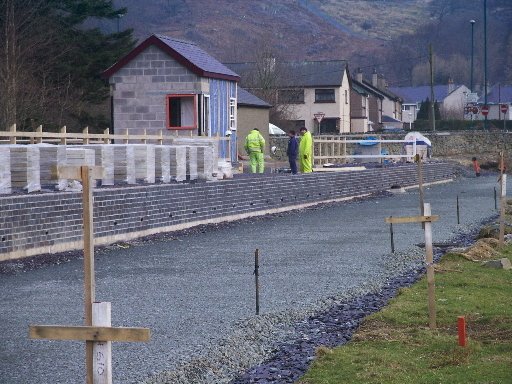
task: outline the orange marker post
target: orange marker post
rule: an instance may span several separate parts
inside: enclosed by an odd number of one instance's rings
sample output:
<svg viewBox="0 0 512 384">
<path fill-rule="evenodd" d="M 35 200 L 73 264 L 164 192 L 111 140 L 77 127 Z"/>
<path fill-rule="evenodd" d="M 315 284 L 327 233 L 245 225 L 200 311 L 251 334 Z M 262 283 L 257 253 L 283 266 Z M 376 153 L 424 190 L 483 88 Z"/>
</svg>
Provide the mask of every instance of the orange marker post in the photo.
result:
<svg viewBox="0 0 512 384">
<path fill-rule="evenodd" d="M 465 317 L 463 316 L 459 316 L 458 319 L 458 342 L 459 346 L 466 347 L 467 340 L 466 331 L 466 326 Z"/>
</svg>

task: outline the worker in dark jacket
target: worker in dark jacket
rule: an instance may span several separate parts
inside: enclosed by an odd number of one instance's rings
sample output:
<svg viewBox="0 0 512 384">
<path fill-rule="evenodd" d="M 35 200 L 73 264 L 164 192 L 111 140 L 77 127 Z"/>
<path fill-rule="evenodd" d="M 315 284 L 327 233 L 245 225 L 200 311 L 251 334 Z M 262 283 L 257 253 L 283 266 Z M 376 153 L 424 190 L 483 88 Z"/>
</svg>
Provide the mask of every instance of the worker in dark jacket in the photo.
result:
<svg viewBox="0 0 512 384">
<path fill-rule="evenodd" d="M 298 151 L 298 142 L 296 136 L 296 134 L 294 130 L 290 130 L 288 133 L 289 139 L 287 150 L 287 154 L 289 161 L 291 172 L 293 174 L 297 174 L 297 163 L 296 163 Z"/>
</svg>

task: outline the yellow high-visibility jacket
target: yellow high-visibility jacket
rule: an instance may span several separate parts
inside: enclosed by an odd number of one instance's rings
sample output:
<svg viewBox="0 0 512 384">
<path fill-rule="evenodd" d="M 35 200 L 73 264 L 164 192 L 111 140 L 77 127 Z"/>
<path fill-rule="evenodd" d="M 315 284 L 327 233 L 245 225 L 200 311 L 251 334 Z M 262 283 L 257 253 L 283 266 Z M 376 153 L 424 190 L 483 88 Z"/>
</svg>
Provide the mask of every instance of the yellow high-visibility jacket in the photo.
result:
<svg viewBox="0 0 512 384">
<path fill-rule="evenodd" d="M 246 138 L 245 143 L 245 150 L 246 150 L 248 154 L 253 153 L 262 152 L 260 153 L 264 153 L 265 141 L 263 137 L 258 130 L 254 129 L 253 129 Z"/>
<path fill-rule="evenodd" d="M 313 150 L 313 142 L 311 133 L 307 130 L 301 138 L 299 145 L 299 156 L 298 161 L 299 159 L 300 172 L 307 173 L 312 172 Z"/>
</svg>

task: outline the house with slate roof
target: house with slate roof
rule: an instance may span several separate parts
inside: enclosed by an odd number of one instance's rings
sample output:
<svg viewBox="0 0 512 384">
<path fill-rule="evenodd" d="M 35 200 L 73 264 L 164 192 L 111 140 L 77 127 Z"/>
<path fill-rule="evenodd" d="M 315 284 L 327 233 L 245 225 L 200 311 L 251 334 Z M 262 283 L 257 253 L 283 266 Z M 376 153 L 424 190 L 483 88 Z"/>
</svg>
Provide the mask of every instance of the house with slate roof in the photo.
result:
<svg viewBox="0 0 512 384">
<path fill-rule="evenodd" d="M 337 134 L 350 132 L 350 79 L 347 62 L 343 60 L 287 62 L 277 62 L 273 59 L 269 59 L 264 67 L 255 62 L 233 63 L 226 63 L 227 66 L 241 76 L 241 86 L 257 94 L 268 87 L 276 88 L 271 104 L 285 108 L 288 114 L 288 121 L 281 126 L 284 128 L 297 130 L 304 126 L 314 134 Z M 324 113 L 324 118 L 319 126 L 314 116 L 318 112 Z"/>
<path fill-rule="evenodd" d="M 491 87 L 487 95 L 487 104 L 489 107 L 489 112 L 487 118 L 493 120 L 512 120 L 512 86 L 503 86 L 498 84 Z M 502 113 L 500 109 L 500 104 L 504 104 L 508 105 L 507 113 Z M 481 114 L 473 115 L 473 120 L 484 120 L 485 117 Z M 479 107 L 483 106 L 485 103 L 485 97 L 481 96 L 478 101 Z"/>
<path fill-rule="evenodd" d="M 141 134 L 145 130 L 156 134 L 162 130 L 165 136 L 224 136 L 229 133 L 232 139 L 232 153 L 236 154 L 237 124 L 237 84 L 240 79 L 238 75 L 193 43 L 179 40 L 164 35 L 152 35 L 141 43 L 104 72 L 103 76 L 108 79 L 111 87 L 113 128 L 115 133 Z"/>
<path fill-rule="evenodd" d="M 270 155 L 269 124 L 269 111 L 272 106 L 239 86 L 238 91 L 237 106 L 238 116 L 237 133 L 239 137 L 237 150 L 239 155 L 245 155 L 244 143 L 244 139 L 253 128 L 258 128 L 267 143 L 266 148 L 266 155 Z"/>
<path fill-rule="evenodd" d="M 351 132 L 361 133 L 384 128 L 391 121 L 401 121 L 402 115 L 402 99 L 388 90 L 382 77 L 379 77 L 376 72 L 373 74 L 371 82 L 364 80 L 362 72 L 358 69 L 355 77 L 352 81 L 351 96 Z"/>
<path fill-rule="evenodd" d="M 438 85 L 434 86 L 434 96 L 435 100 L 439 105 L 441 113 L 458 115 L 462 119 L 464 114 L 464 110 L 470 90 L 464 85 L 455 85 L 451 81 L 446 85 Z M 415 87 L 389 87 L 390 91 L 402 97 L 404 101 L 403 107 L 404 123 L 415 122 L 421 103 L 431 96 L 431 91 L 430 86 L 419 86 Z"/>
</svg>

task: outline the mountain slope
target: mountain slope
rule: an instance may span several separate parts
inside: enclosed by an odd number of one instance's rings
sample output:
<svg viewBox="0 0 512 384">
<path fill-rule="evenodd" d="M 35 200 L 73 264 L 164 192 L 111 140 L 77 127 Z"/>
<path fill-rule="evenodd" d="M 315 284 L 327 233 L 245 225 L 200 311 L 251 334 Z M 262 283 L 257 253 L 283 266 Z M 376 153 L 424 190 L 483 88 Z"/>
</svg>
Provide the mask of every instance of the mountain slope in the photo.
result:
<svg viewBox="0 0 512 384">
<path fill-rule="evenodd" d="M 428 43 L 432 43 L 437 57 L 436 82 L 445 83 L 450 76 L 457 83 L 469 83 L 470 43 L 470 19 L 475 19 L 475 82 L 483 83 L 483 45 L 482 0 L 332 0 L 148 0 L 144 2 L 137 0 L 116 0 L 115 5 L 127 7 L 128 13 L 118 21 L 120 29 L 133 28 L 137 37 L 144 38 L 153 33 L 160 33 L 193 41 L 222 61 L 251 61 L 266 55 L 273 55 L 279 59 L 298 60 L 346 59 L 352 72 L 361 66 L 367 77 L 375 69 L 395 85 L 409 85 L 429 82 L 424 69 L 427 64 Z M 488 0 L 488 22 L 489 82 L 512 81 L 512 25 L 509 21 L 512 14 L 512 2 L 508 0 Z M 102 24 L 104 29 L 116 31 L 116 21 Z"/>
</svg>

